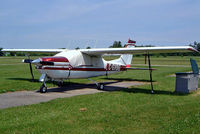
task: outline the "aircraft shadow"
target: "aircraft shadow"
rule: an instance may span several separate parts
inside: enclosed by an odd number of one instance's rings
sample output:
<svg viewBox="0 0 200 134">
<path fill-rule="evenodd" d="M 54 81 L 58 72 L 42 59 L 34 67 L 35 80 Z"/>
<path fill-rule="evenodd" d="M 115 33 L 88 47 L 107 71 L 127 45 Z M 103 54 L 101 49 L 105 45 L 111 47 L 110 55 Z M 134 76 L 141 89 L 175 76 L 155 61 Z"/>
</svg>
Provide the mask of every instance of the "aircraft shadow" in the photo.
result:
<svg viewBox="0 0 200 134">
<path fill-rule="evenodd" d="M 180 96 L 185 96 L 189 94 L 179 93 L 178 93 L 174 91 L 166 91 L 162 90 L 164 91 L 160 90 L 154 90 L 154 94 L 152 94 L 150 87 L 149 89 L 140 88 L 136 88 L 134 87 L 132 88 L 127 88 L 123 90 L 121 90 L 122 92 L 135 93 L 151 94 L 153 95 L 155 94 L 156 95 L 165 95 Z"/>
<path fill-rule="evenodd" d="M 87 88 L 96 89 L 96 87 L 97 89 L 96 84 L 85 84 L 70 82 L 66 82 L 65 81 L 64 86 L 60 87 L 50 88 L 46 91 L 49 92 L 62 92 L 76 90 Z M 118 81 L 115 81 L 111 82 L 103 82 L 103 83 L 105 86 L 105 90 L 102 91 L 115 91 L 120 89 L 118 88 L 122 89 L 121 88 L 116 86 L 117 87 L 113 86 L 115 87 L 110 86 L 106 86 L 106 85 L 120 82 Z M 39 92 L 38 90 L 37 92 Z"/>
<path fill-rule="evenodd" d="M 152 94 L 151 91 L 150 86 L 149 89 L 139 88 L 136 87 L 130 88 L 115 86 L 107 85 L 109 84 L 118 83 L 124 81 L 134 81 L 147 82 L 151 82 L 148 80 L 143 79 L 139 79 L 121 78 L 103 78 L 101 79 L 111 80 L 115 80 L 111 82 L 104 82 L 102 83 L 106 86 L 105 87 L 103 91 L 110 91 L 108 92 L 115 91 L 119 91 L 131 93 L 139 93 L 148 94 Z M 63 92 L 73 90 L 77 90 L 87 88 L 96 89 L 96 85 L 92 83 L 93 84 L 84 84 L 72 82 L 65 82 L 63 87 L 48 88 L 47 92 Z M 181 96 L 186 95 L 188 94 L 182 94 L 170 91 L 155 90 L 155 94 L 158 95 L 177 95 Z M 33 81 L 32 80 L 31 78 L 8 78 L 6 79 L 15 80 L 29 81 L 32 82 L 38 82 L 40 81 L 36 79 Z M 47 80 L 47 83 L 51 83 L 50 81 L 48 82 Z M 39 89 L 38 91 L 35 92 L 39 92 Z"/>
<path fill-rule="evenodd" d="M 143 79 L 139 79 L 125 78 L 103 78 L 101 79 L 111 80 L 124 81 L 133 81 L 146 82 L 150 82 L 150 80 Z M 152 82 L 157 82 L 153 80 Z"/>
</svg>

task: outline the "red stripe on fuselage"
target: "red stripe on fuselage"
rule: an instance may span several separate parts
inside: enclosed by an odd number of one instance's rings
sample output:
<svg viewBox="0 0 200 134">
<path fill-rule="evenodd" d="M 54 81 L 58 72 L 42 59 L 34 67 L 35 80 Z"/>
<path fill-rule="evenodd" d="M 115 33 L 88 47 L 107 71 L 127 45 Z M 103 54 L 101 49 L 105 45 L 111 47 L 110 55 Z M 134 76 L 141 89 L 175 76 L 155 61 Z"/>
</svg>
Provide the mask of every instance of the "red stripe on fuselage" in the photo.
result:
<svg viewBox="0 0 200 134">
<path fill-rule="evenodd" d="M 69 62 L 69 60 L 67 58 L 63 57 L 45 57 L 41 58 L 42 61 L 53 62 Z"/>
<path fill-rule="evenodd" d="M 102 68 L 61 68 L 49 67 L 45 67 L 42 69 L 47 70 L 67 70 L 80 71 L 106 71 L 106 69 Z"/>
<path fill-rule="evenodd" d="M 66 67 L 40 67 L 37 69 L 51 70 L 66 70 L 81 71 L 123 71 L 127 70 L 127 67 L 125 66 L 120 66 L 120 70 L 110 70 L 103 68 L 80 68 Z"/>
</svg>

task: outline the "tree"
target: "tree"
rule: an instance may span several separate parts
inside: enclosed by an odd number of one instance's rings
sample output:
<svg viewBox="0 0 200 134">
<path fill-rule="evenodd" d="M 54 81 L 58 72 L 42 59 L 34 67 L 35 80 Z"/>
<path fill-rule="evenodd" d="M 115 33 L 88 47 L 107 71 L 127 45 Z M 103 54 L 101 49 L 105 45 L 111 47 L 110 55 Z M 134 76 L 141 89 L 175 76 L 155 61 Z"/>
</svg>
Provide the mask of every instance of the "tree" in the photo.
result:
<svg viewBox="0 0 200 134">
<path fill-rule="evenodd" d="M 108 48 L 121 48 L 122 47 L 121 42 L 122 41 L 114 41 L 113 45 Z"/>
<path fill-rule="evenodd" d="M 75 49 L 77 50 L 81 48 L 77 47 Z"/>
<path fill-rule="evenodd" d="M 199 52 L 200 50 L 200 43 L 199 43 L 195 41 L 194 41 L 193 45 L 191 44 L 188 45 L 191 46 L 198 50 Z"/>
<path fill-rule="evenodd" d="M 85 49 L 91 49 L 91 47 L 89 46 Z"/>
<path fill-rule="evenodd" d="M 0 56 L 3 56 L 4 54 L 2 51 L 3 48 L 0 48 Z"/>
<path fill-rule="evenodd" d="M 16 52 L 10 52 L 10 56 L 16 56 Z"/>
<path fill-rule="evenodd" d="M 156 46 L 149 44 L 151 45 L 138 45 L 134 47 L 154 47 Z"/>
</svg>

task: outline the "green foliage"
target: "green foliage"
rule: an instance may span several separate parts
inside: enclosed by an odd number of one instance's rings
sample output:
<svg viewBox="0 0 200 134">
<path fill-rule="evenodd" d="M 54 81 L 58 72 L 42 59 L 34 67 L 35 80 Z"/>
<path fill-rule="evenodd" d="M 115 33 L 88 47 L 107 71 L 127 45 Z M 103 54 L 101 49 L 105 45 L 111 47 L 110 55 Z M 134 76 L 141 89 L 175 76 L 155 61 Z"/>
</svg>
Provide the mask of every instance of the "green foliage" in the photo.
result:
<svg viewBox="0 0 200 134">
<path fill-rule="evenodd" d="M 75 49 L 77 50 L 81 48 L 77 47 Z"/>
<path fill-rule="evenodd" d="M 199 51 L 200 51 L 200 43 L 199 43 L 195 41 L 194 42 L 193 44 L 188 44 L 193 47 Z"/>
<path fill-rule="evenodd" d="M 4 53 L 2 51 L 3 48 L 0 48 L 0 56 L 4 56 Z"/>
<path fill-rule="evenodd" d="M 16 56 L 16 52 L 10 52 L 9 56 Z"/>
<path fill-rule="evenodd" d="M 122 47 L 121 42 L 122 41 L 114 41 L 113 45 L 108 48 L 121 48 Z"/>
<path fill-rule="evenodd" d="M 156 47 L 153 45 L 137 45 L 134 47 Z"/>
<path fill-rule="evenodd" d="M 91 47 L 89 46 L 87 47 L 85 48 L 87 49 L 91 49 Z"/>
</svg>

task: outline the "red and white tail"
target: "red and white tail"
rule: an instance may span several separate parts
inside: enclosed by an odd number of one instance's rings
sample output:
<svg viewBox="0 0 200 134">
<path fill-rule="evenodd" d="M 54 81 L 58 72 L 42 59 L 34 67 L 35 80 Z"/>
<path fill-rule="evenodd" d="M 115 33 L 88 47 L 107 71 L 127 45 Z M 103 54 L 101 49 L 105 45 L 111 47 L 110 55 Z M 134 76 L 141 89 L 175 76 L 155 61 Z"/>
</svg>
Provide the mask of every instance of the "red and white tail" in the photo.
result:
<svg viewBox="0 0 200 134">
<path fill-rule="evenodd" d="M 132 56 L 133 58 L 132 54 L 123 54 L 123 56 L 122 54 L 120 58 L 124 64 L 128 67 L 130 67 L 131 62 L 132 60 Z M 135 47 L 136 41 L 132 40 L 129 39 L 125 46 L 125 48 L 130 48 Z"/>
<path fill-rule="evenodd" d="M 127 44 L 126 42 L 125 47 L 125 48 L 129 48 L 127 47 L 130 46 L 128 47 L 133 46 L 135 47 L 136 41 L 132 40 L 131 41 L 129 37 Z"/>
</svg>

